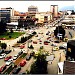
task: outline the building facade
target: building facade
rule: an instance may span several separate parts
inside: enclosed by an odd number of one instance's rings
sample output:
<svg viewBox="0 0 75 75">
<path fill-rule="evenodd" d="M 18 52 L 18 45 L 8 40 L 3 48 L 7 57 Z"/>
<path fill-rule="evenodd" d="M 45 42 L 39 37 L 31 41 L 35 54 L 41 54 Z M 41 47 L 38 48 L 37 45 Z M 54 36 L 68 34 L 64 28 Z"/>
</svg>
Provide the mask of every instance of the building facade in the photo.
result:
<svg viewBox="0 0 75 75">
<path fill-rule="evenodd" d="M 0 21 L 11 22 L 11 16 L 14 16 L 14 9 L 10 7 L 8 8 L 1 8 L 0 11 Z"/>
<path fill-rule="evenodd" d="M 29 6 L 28 9 L 28 16 L 32 16 L 30 17 L 35 18 L 36 13 L 38 12 L 38 8 L 35 6 Z"/>
<path fill-rule="evenodd" d="M 50 12 L 52 12 L 52 14 L 53 18 L 57 18 L 58 16 L 58 5 L 51 5 L 50 8 Z"/>
<path fill-rule="evenodd" d="M 51 16 L 50 12 L 40 12 L 36 14 L 35 17 L 36 18 L 38 18 L 38 23 L 47 23 L 51 20 Z"/>
</svg>

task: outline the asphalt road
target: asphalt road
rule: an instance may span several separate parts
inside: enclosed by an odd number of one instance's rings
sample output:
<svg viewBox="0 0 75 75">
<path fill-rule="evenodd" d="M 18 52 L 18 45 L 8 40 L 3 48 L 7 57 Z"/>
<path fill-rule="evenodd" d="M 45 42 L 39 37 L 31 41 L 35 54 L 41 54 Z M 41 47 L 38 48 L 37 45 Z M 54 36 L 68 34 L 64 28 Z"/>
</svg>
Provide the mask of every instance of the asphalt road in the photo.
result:
<svg viewBox="0 0 75 75">
<path fill-rule="evenodd" d="M 50 27 L 52 28 L 47 29 L 44 27 L 42 28 L 41 26 L 40 28 L 35 30 L 37 33 L 42 32 L 44 33 L 42 34 L 38 34 L 39 37 L 44 37 L 40 39 L 43 41 L 42 42 L 42 44 L 39 44 L 39 39 L 38 41 L 37 39 L 39 38 L 34 36 L 32 39 L 33 41 L 37 41 L 38 43 L 38 44 L 29 43 L 32 44 L 34 47 L 34 51 L 38 50 L 40 47 L 40 46 L 44 46 L 44 50 L 49 51 L 50 55 L 52 51 L 52 46 L 50 46 L 52 42 L 50 43 L 48 44 L 50 45 L 44 45 L 43 43 L 46 39 L 47 40 L 48 35 L 47 37 L 46 33 L 47 31 L 54 32 L 52 31 L 56 28 L 54 27 Z M 58 72 L 58 64 L 57 66 L 58 62 L 63 61 L 65 60 L 65 55 L 63 51 L 64 50 L 59 50 L 57 51 L 53 51 L 53 52 L 55 55 L 55 57 L 53 61 L 49 61 L 48 68 L 48 73 L 51 74 L 57 74 Z M 22 68 L 21 72 L 24 72 L 28 69 L 30 69 L 30 65 L 31 65 L 33 61 L 33 57 L 30 61 L 28 61 L 26 65 Z M 18 47 L 14 48 L 16 50 L 14 51 L 7 55 L 7 56 L 12 55 L 13 56 L 18 53 L 21 49 Z M 72 31 L 71 32 L 74 36 L 74 31 L 72 30 L 67 30 L 66 28 L 66 33 L 69 39 L 71 39 L 70 35 L 69 35 L 68 31 Z M 1 67 L 4 63 L 5 65 L 5 61 L 2 59 L 0 59 L 0 65 Z M 21 50 L 23 50 L 27 51 L 28 50 L 27 45 L 28 45 L 26 41 L 25 48 Z M 9 43 L 7 43 L 13 45 L 15 41 L 16 42 L 18 40 L 14 41 L 16 40 L 12 41 Z M 56 44 L 59 46 L 63 44 L 65 42 L 60 42 L 62 43 Z M 59 61 L 60 57 L 62 59 Z M 52 62 L 52 64 L 49 63 Z M 60 54 L 61 52 L 61 56 Z M 52 38 L 53 40 L 53 37 Z M 18 38 L 17 37 L 17 39 L 18 39 Z M 55 39 L 55 38 L 54 37 L 54 39 Z M 29 49 L 29 51 L 30 51 L 30 50 Z"/>
</svg>

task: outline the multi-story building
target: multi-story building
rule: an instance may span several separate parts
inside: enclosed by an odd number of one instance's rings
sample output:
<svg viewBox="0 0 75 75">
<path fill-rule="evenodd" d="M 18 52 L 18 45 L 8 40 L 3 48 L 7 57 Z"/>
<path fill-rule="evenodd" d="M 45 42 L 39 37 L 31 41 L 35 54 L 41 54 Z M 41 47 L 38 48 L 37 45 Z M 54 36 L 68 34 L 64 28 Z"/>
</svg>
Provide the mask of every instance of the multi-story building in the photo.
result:
<svg viewBox="0 0 75 75">
<path fill-rule="evenodd" d="M 40 12 L 36 14 L 35 17 L 36 18 L 38 18 L 38 23 L 47 23 L 51 20 L 51 16 L 52 17 L 50 12 Z"/>
<path fill-rule="evenodd" d="M 58 5 L 51 5 L 50 8 L 50 12 L 52 12 L 52 14 L 53 18 L 57 18 L 58 16 Z"/>
<path fill-rule="evenodd" d="M 36 13 L 38 12 L 38 8 L 36 6 L 32 6 L 32 5 L 28 7 L 28 13 L 29 15 L 27 16 L 32 16 L 30 17 L 35 18 Z"/>
<path fill-rule="evenodd" d="M 6 22 L 11 22 L 11 16 L 14 16 L 14 9 L 10 7 L 8 8 L 1 8 L 0 11 L 0 21 L 2 21 L 2 20 Z"/>
</svg>

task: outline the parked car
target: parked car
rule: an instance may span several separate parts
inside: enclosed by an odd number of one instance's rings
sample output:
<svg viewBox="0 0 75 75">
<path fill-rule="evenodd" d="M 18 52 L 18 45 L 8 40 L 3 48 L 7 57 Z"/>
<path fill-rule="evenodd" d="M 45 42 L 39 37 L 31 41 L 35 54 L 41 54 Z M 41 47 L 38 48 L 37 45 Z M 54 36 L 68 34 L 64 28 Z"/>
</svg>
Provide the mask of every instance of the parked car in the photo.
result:
<svg viewBox="0 0 75 75">
<path fill-rule="evenodd" d="M 55 44 L 51 44 L 51 46 L 57 47 L 57 45 Z"/>
<path fill-rule="evenodd" d="M 6 54 L 4 53 L 0 55 L 0 59 L 5 58 Z"/>
<path fill-rule="evenodd" d="M 59 49 L 67 49 L 63 46 L 59 46 Z"/>
<path fill-rule="evenodd" d="M 60 43 L 59 40 L 55 40 L 57 41 L 53 41 L 56 43 Z"/>
<path fill-rule="evenodd" d="M 40 46 L 40 49 L 43 49 L 43 46 Z"/>
<path fill-rule="evenodd" d="M 3 52 L 7 54 L 8 54 L 12 51 L 10 50 L 6 51 Z"/>
<path fill-rule="evenodd" d="M 49 44 L 45 42 L 44 45 L 48 45 Z"/>
<path fill-rule="evenodd" d="M 13 61 L 12 60 L 8 60 L 7 62 L 6 60 L 6 65 L 9 66 Z"/>
<path fill-rule="evenodd" d="M 60 49 L 57 47 L 53 47 L 53 51 L 56 51 Z"/>
<path fill-rule="evenodd" d="M 17 59 L 19 55 L 17 54 L 18 55 L 14 55 L 13 60 L 16 60 Z"/>
<path fill-rule="evenodd" d="M 22 49 L 26 46 L 24 45 L 22 45 L 21 44 L 20 49 Z"/>
<path fill-rule="evenodd" d="M 33 44 L 37 44 L 37 41 L 33 41 Z"/>
<path fill-rule="evenodd" d="M 26 60 L 30 60 L 31 56 L 29 55 L 27 55 L 26 58 Z"/>
<path fill-rule="evenodd" d="M 20 63 L 21 68 L 22 67 L 26 64 L 26 60 L 22 60 Z"/>
<path fill-rule="evenodd" d="M 35 37 L 38 37 L 38 35 L 35 35 Z"/>
<path fill-rule="evenodd" d="M 12 74 L 18 74 L 21 69 L 21 67 L 19 67 L 15 68 L 12 72 Z"/>
<path fill-rule="evenodd" d="M 23 53 L 22 49 L 18 54 L 19 55 L 21 55 Z"/>
<path fill-rule="evenodd" d="M 0 54 L 4 53 L 4 50 L 0 50 Z"/>
<path fill-rule="evenodd" d="M 6 68 L 6 65 L 2 65 L 4 66 L 0 67 L 0 75 L 2 71 L 3 72 Z"/>
<path fill-rule="evenodd" d="M 7 56 L 7 57 L 3 59 L 6 61 L 7 61 L 13 57 L 11 56 Z"/>
<path fill-rule="evenodd" d="M 30 56 L 34 56 L 35 52 L 34 51 L 30 53 Z"/>
</svg>

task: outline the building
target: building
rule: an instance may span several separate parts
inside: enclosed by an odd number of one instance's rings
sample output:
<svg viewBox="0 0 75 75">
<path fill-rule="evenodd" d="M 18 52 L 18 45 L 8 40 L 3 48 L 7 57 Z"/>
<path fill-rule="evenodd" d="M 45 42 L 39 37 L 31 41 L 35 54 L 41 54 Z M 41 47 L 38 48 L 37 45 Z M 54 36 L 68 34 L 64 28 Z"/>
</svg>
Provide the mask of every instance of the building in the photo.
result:
<svg viewBox="0 0 75 75">
<path fill-rule="evenodd" d="M 14 9 L 10 7 L 8 8 L 1 8 L 0 11 L 0 21 L 11 22 L 11 16 L 14 16 Z"/>
<path fill-rule="evenodd" d="M 50 22 L 50 21 L 52 18 L 52 16 L 50 12 L 40 12 L 36 14 L 35 17 L 36 18 L 38 18 L 38 23 L 46 23 Z"/>
<path fill-rule="evenodd" d="M 51 5 L 50 8 L 50 12 L 52 12 L 52 14 L 53 18 L 57 18 L 58 16 L 58 5 Z"/>
<path fill-rule="evenodd" d="M 30 17 L 35 18 L 35 14 L 38 12 L 38 8 L 36 6 L 32 6 L 32 5 L 28 7 L 28 13 L 29 15 L 27 16 L 32 16 Z"/>
</svg>

